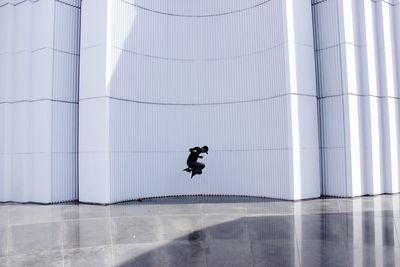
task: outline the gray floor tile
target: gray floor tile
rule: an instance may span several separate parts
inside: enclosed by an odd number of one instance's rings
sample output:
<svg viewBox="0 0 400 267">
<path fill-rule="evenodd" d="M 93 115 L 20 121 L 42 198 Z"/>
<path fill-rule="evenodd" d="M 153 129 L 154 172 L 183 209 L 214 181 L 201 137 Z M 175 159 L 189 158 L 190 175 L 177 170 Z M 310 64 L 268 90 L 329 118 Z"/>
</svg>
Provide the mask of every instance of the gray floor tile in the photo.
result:
<svg viewBox="0 0 400 267">
<path fill-rule="evenodd" d="M 8 232 L 8 228 L 5 226 L 0 226 L 0 258 L 6 256 L 7 244 Z"/>
<path fill-rule="evenodd" d="M 299 201 L 294 203 L 294 214 L 311 214 L 332 213 L 338 213 L 340 212 L 340 208 L 339 201 L 341 200 L 334 198 L 336 199 L 315 199 L 311 200 Z"/>
<path fill-rule="evenodd" d="M 9 255 L 24 254 L 29 254 L 41 252 L 46 251 L 57 250 L 61 250 L 61 223 L 39 223 L 41 224 L 18 225 L 10 226 L 9 239 Z"/>
<path fill-rule="evenodd" d="M 394 219 L 391 217 L 384 217 L 362 216 L 347 216 L 347 221 L 345 230 L 348 236 L 348 243 L 357 246 L 373 245 L 376 246 L 399 246 L 396 232 Z"/>
<path fill-rule="evenodd" d="M 161 240 L 161 231 L 158 217 L 127 217 L 123 218 L 112 218 L 112 239 L 114 244 L 142 243 L 157 242 Z"/>
<path fill-rule="evenodd" d="M 293 214 L 294 210 L 293 207 L 293 203 L 288 201 L 271 201 L 267 202 L 263 202 L 247 203 L 247 213 L 250 215 L 261 215 L 265 216 L 272 215 L 289 215 Z"/>
<path fill-rule="evenodd" d="M 301 266 L 314 267 L 319 267 L 324 266 L 328 267 L 333 266 L 349 266 L 349 253 L 345 245 L 341 242 L 322 241 L 316 240 L 311 241 L 304 241 L 298 242 L 299 249 L 300 255 L 299 255 Z"/>
<path fill-rule="evenodd" d="M 341 199 L 339 204 L 342 212 L 345 212 L 354 216 L 358 215 L 369 216 L 378 216 L 383 217 L 381 216 L 395 217 L 400 214 L 399 205 L 394 204 L 396 198 L 390 197 L 389 199 L 387 195 L 380 195 L 378 196 L 370 196 L 353 198 Z"/>
<path fill-rule="evenodd" d="M 112 250 L 110 245 L 105 247 L 93 247 L 83 248 L 68 250 L 64 250 L 64 267 L 102 267 L 113 266 L 112 259 Z"/>
<path fill-rule="evenodd" d="M 348 216 L 345 214 L 321 213 L 323 214 L 317 214 L 301 215 L 298 220 L 295 221 L 296 224 L 300 224 L 299 229 L 296 233 L 298 240 L 320 240 L 341 242 L 345 242 L 349 239 L 348 234 L 346 230 L 346 226 L 348 221 Z"/>
<path fill-rule="evenodd" d="M 204 204 L 201 204 L 201 213 L 204 214 L 227 214 L 225 215 L 234 214 L 241 215 L 245 216 L 247 213 L 247 203 L 233 203 L 235 204 L 229 203 L 208 203 Z"/>
<path fill-rule="evenodd" d="M 79 204 L 73 204 L 71 205 L 67 205 L 63 206 L 62 213 L 63 219 L 66 220 L 89 219 L 94 218 L 109 218 L 110 214 L 109 206 L 97 205 Z"/>
<path fill-rule="evenodd" d="M 280 215 L 278 216 L 273 216 L 251 217 L 247 217 L 247 222 L 249 234 L 251 240 L 271 240 L 279 239 L 290 240 L 294 240 L 295 236 L 294 218 L 291 216 Z"/>
<path fill-rule="evenodd" d="M 252 266 L 253 259 L 251 254 L 250 241 L 234 240 L 214 240 L 209 242 L 206 257 L 207 255 L 207 262 L 208 266 L 220 266 L 235 267 Z"/>
<path fill-rule="evenodd" d="M 51 222 L 57 222 L 62 221 L 62 210 L 59 205 L 44 205 L 26 204 L 18 205 L 10 206 L 9 211 L 9 223 L 13 225 L 24 224 L 44 223 Z"/>
<path fill-rule="evenodd" d="M 201 230 L 202 226 L 201 216 L 161 216 L 160 218 L 162 234 L 162 239 L 165 241 L 171 241 L 175 239 L 182 241 L 186 241 L 190 242 L 189 234 L 196 231 Z"/>
<path fill-rule="evenodd" d="M 57 251 L 41 253 L 26 255 L 21 255 L 9 257 L 7 261 L 8 266 L 17 267 L 27 267 L 25 266 L 34 267 L 59 267 L 63 266 L 63 259 L 61 250 Z"/>
<path fill-rule="evenodd" d="M 113 217 L 130 217 L 134 216 L 138 217 L 145 216 L 149 216 L 153 215 L 149 209 L 148 206 L 140 203 L 135 202 L 129 203 L 131 202 L 127 203 L 126 203 L 114 205 L 110 206 L 110 216 Z"/>
<path fill-rule="evenodd" d="M 8 225 L 9 217 L 9 206 L 5 204 L 0 204 L 0 227 Z"/>
<path fill-rule="evenodd" d="M 171 242 L 161 248 L 166 255 L 162 262 L 163 264 L 162 266 L 178 267 L 195 266 L 204 267 L 202 266 L 207 266 L 207 259 L 206 254 L 208 250 L 206 248 L 204 243 L 195 243 L 185 244 Z"/>
<path fill-rule="evenodd" d="M 200 214 L 200 205 L 198 204 L 182 204 L 176 203 L 178 204 L 168 204 L 154 205 L 156 204 L 146 205 L 146 207 L 151 215 L 185 215 L 196 214 Z"/>
<path fill-rule="evenodd" d="M 295 264 L 299 262 L 298 257 L 295 252 L 297 247 L 294 241 L 282 240 L 270 240 L 266 241 L 251 241 L 251 249 L 254 267 L 269 266 L 277 266 L 284 267 L 299 266 L 299 264 Z"/>
<path fill-rule="evenodd" d="M 249 240 L 249 235 L 247 227 L 247 222 L 245 217 L 240 217 L 229 215 L 208 215 L 203 217 L 203 224 L 204 230 L 210 240 Z"/>
<path fill-rule="evenodd" d="M 396 266 L 400 265 L 400 249 L 391 247 L 383 247 L 365 246 L 361 248 L 359 247 L 355 247 L 349 246 L 348 249 L 350 266 L 362 266 L 366 267 L 383 266 L 387 267 Z"/>
<path fill-rule="evenodd" d="M 134 267 L 136 266 L 141 267 L 145 267 L 162 266 L 165 262 L 165 255 L 164 251 L 159 243 L 155 243 L 151 244 L 133 244 L 113 245 L 113 251 L 114 265 L 121 267 Z"/>
<path fill-rule="evenodd" d="M 68 249 L 75 248 L 85 247 L 104 246 L 111 244 L 111 235 L 110 224 L 111 224 L 109 219 L 84 219 L 86 220 L 74 221 L 68 221 L 64 222 L 63 227 L 63 234 L 64 248 Z"/>
<path fill-rule="evenodd" d="M 350 199 L 322 199 L 292 202 L 234 197 L 227 198 L 211 197 L 195 197 L 156 199 L 108 206 L 67 204 L 63 205 L 8 205 L 0 204 L 0 216 L 6 210 L 7 218 L 6 223 L 0 226 L 0 266 L 59 266 L 64 260 L 65 266 L 113 266 L 165 266 L 299 266 L 298 260 L 304 266 L 400 266 L 400 218 L 399 214 L 400 194 Z M 5 251 L 4 229 L 8 229 L 8 255 Z M 64 250 L 64 258 L 60 253 L 63 244 Z M 4 228 L 11 221 L 9 228 Z"/>
<path fill-rule="evenodd" d="M 394 222 L 396 231 L 397 241 L 400 247 L 400 218 L 394 218 Z"/>
</svg>

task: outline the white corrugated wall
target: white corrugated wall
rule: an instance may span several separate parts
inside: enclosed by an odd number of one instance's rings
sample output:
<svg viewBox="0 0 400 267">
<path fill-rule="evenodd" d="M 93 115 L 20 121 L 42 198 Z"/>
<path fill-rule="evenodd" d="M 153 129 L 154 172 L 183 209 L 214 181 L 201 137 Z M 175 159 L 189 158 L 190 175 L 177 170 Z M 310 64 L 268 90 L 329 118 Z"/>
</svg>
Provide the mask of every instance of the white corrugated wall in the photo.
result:
<svg viewBox="0 0 400 267">
<path fill-rule="evenodd" d="M 286 0 L 234 0 L 201 2 L 197 1 L 165 1 L 85 0 L 82 7 L 82 35 L 79 126 L 80 136 L 80 201 L 107 203 L 155 196 L 204 194 L 264 196 L 287 199 L 318 197 L 320 193 L 316 92 L 315 88 L 311 12 L 310 1 Z M 206 166 L 203 174 L 191 180 L 189 173 L 183 172 L 190 147 L 208 145 L 211 151 L 203 158 Z"/>
<path fill-rule="evenodd" d="M 361 195 L 400 192 L 398 167 L 399 163 L 399 141 L 400 136 L 399 113 L 399 87 L 400 83 L 399 62 L 399 1 L 343 0 L 328 0 L 324 1 L 313 1 L 313 15 L 317 85 L 319 109 L 323 189 L 322 193 L 326 195 L 343 196 L 357 196 Z"/>
<path fill-rule="evenodd" d="M 5 126 L 0 129 L 0 201 L 56 202 L 78 199 L 78 175 L 79 171 L 80 200 L 88 202 L 109 203 L 144 197 L 173 195 L 214 194 L 248 195 L 292 199 L 317 197 L 321 192 L 326 195 L 349 196 L 399 192 L 400 122 L 399 114 L 400 10 L 399 0 L 311 0 L 288 0 L 170 0 L 83 0 L 82 43 L 80 45 L 80 0 L 0 0 L 0 125 Z M 189 147 L 208 144 L 211 153 L 203 158 L 207 166 L 203 175 L 190 180 L 188 174 L 183 171 Z M 78 138 L 79 142 L 79 170 L 78 165 Z"/>
<path fill-rule="evenodd" d="M 52 203 L 77 199 L 78 150 L 78 96 L 80 24 L 80 1 L 52 0 L 26 1 L 4 1 L 0 2 L 0 123 L 0 196 L 0 201 L 10 201 Z"/>
</svg>

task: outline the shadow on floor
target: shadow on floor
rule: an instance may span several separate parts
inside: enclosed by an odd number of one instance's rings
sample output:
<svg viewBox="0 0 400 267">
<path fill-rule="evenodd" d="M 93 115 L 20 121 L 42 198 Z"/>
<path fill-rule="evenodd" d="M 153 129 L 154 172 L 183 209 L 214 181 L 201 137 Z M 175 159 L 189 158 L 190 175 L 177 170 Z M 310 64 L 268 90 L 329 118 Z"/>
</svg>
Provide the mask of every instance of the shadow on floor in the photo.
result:
<svg viewBox="0 0 400 267">
<path fill-rule="evenodd" d="M 331 213 L 325 214 L 265 216 L 259 217 L 245 217 L 235 220 L 208 226 L 189 233 L 158 247 L 140 251 L 135 247 L 130 250 L 118 251 L 118 246 L 114 248 L 117 258 L 116 266 L 126 267 L 133 266 L 274 266 L 392 266 L 399 261 L 399 238 L 396 232 L 394 218 L 390 217 L 373 216 L 373 214 L 362 214 L 355 216 L 351 213 Z"/>
</svg>

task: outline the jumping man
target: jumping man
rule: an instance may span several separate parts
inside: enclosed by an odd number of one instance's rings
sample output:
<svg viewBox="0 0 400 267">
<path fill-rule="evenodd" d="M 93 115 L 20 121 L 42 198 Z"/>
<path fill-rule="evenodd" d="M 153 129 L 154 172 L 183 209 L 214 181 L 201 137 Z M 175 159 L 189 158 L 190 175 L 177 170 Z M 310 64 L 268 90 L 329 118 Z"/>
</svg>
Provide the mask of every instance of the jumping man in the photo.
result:
<svg viewBox="0 0 400 267">
<path fill-rule="evenodd" d="M 191 172 L 191 177 L 192 179 L 194 175 L 199 174 L 199 175 L 202 174 L 202 169 L 206 167 L 205 166 L 203 163 L 199 162 L 197 162 L 198 158 L 202 158 L 204 157 L 200 156 L 201 153 L 205 153 L 208 154 L 208 147 L 206 146 L 202 146 L 204 147 L 197 147 L 191 148 L 189 149 L 190 153 L 190 154 L 187 160 L 187 164 L 188 168 L 184 169 L 184 171 Z"/>
</svg>

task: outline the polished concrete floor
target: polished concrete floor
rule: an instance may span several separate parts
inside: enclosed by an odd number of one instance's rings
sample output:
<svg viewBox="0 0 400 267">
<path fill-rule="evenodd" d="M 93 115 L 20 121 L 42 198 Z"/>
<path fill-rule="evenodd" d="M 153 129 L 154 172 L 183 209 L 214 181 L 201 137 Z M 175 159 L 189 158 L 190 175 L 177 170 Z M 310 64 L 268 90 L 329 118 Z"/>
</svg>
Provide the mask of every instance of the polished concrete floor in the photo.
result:
<svg viewBox="0 0 400 267">
<path fill-rule="evenodd" d="M 0 266 L 175 266 L 315 266 L 400 266 L 400 194 L 348 199 L 319 199 L 295 202 L 271 200 L 256 198 L 222 197 L 191 197 L 156 199 L 106 206 L 75 204 L 51 205 L 16 204 L 6 203 L 0 205 Z"/>
</svg>

